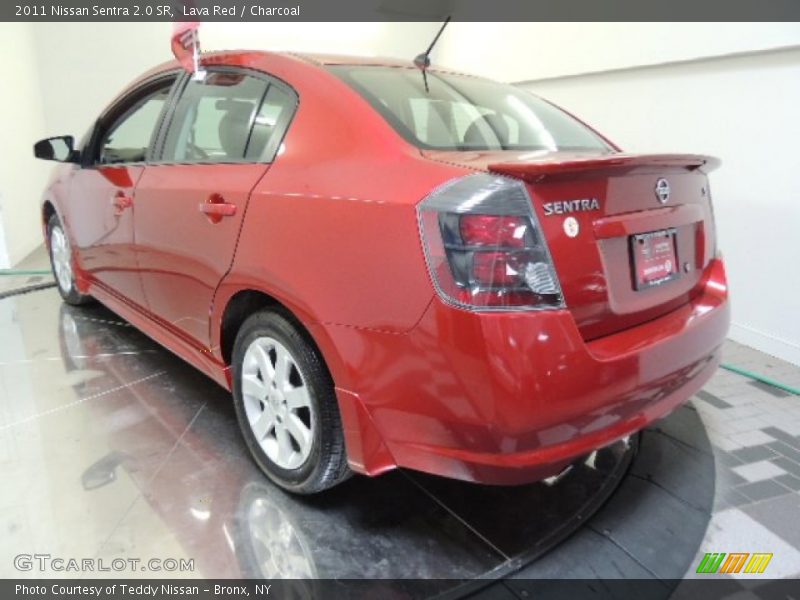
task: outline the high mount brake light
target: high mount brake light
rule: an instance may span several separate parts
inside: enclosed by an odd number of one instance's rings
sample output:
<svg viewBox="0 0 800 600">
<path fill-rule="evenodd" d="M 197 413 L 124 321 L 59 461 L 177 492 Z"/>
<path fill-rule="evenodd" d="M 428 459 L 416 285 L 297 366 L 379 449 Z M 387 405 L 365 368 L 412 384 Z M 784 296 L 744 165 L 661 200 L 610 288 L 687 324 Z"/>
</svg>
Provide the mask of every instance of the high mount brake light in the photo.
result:
<svg viewBox="0 0 800 600">
<path fill-rule="evenodd" d="M 449 303 L 475 310 L 527 310 L 563 308 L 563 298 L 550 254 L 523 183 L 513 179 L 482 173 L 455 179 L 436 189 L 420 203 L 418 209 L 421 232 L 427 262 L 438 293 Z"/>
</svg>

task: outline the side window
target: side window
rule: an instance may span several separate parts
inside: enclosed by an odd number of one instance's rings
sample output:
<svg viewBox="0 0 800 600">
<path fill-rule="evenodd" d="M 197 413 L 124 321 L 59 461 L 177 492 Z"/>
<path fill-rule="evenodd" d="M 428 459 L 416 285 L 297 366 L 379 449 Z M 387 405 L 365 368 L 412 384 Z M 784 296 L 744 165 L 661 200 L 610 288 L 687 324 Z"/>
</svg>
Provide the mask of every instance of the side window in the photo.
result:
<svg viewBox="0 0 800 600">
<path fill-rule="evenodd" d="M 295 101 L 292 96 L 275 85 L 270 85 L 267 93 L 255 118 L 250 140 L 246 150 L 246 160 L 251 161 L 270 161 L 275 153 L 277 144 L 294 110 Z"/>
<path fill-rule="evenodd" d="M 110 125 L 100 142 L 97 162 L 107 164 L 141 162 L 145 160 L 146 154 L 168 96 L 172 82 L 171 80 L 136 102 Z"/>
<path fill-rule="evenodd" d="M 168 162 L 190 163 L 199 162 L 236 162 L 270 160 L 275 151 L 269 152 L 274 144 L 276 135 L 290 116 L 294 101 L 288 93 L 262 79 L 238 73 L 211 71 L 202 81 L 192 80 L 188 83 L 179 102 L 165 139 L 161 160 Z"/>
</svg>

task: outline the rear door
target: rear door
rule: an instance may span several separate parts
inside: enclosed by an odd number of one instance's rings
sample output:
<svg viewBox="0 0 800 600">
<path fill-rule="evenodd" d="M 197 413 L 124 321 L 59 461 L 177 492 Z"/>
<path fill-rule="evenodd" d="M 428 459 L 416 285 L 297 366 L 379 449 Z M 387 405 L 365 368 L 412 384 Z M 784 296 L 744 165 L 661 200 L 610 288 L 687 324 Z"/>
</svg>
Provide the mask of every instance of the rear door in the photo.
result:
<svg viewBox="0 0 800 600">
<path fill-rule="evenodd" d="M 149 310 L 176 333 L 205 348 L 209 341 L 209 310 L 216 287 L 230 267 L 251 191 L 269 168 L 297 104 L 297 97 L 291 89 L 265 75 L 240 69 L 220 67 L 208 70 L 203 79 L 187 78 L 168 125 L 159 143 L 159 159 L 142 175 L 137 186 L 135 222 L 137 257 Z"/>
</svg>

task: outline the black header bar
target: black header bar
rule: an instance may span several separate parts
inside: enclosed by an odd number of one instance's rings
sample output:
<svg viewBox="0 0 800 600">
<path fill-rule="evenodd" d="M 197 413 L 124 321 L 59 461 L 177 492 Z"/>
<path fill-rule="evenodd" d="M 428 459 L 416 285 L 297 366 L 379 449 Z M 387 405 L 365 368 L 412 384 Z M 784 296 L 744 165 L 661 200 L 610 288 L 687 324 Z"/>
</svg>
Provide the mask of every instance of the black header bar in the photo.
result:
<svg viewBox="0 0 800 600">
<path fill-rule="evenodd" d="M 800 0 L 184 0 L 18 0 L 3 0 L 0 4 L 0 21 L 38 22 L 171 21 L 217 21 L 222 22 L 315 21 L 319 22 L 368 21 L 440 21 L 449 16 L 455 21 L 520 21 L 553 22 L 557 21 L 596 22 L 608 21 L 637 22 L 653 21 L 708 22 L 800 21 Z M 680 44 L 681 40 L 677 37 L 673 43 Z"/>
</svg>

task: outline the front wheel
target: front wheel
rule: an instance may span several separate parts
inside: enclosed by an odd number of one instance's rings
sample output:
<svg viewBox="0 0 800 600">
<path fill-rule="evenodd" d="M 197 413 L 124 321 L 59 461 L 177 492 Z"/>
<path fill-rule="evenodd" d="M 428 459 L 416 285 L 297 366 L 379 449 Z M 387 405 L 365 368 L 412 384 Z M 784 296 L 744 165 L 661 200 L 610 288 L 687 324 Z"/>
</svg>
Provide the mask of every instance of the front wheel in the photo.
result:
<svg viewBox="0 0 800 600">
<path fill-rule="evenodd" d="M 71 305 L 81 305 L 92 301 L 91 296 L 80 293 L 76 286 L 73 265 L 73 258 L 69 239 L 57 215 L 53 213 L 48 222 L 48 238 L 51 266 L 60 295 L 65 302 Z"/>
<path fill-rule="evenodd" d="M 233 355 L 233 390 L 237 418 L 248 447 L 257 464 L 271 480 L 286 490 L 300 494 L 311 494 L 330 488 L 347 478 L 349 474 L 340 417 L 332 380 L 319 354 L 299 329 L 286 317 L 274 311 L 261 311 L 248 318 L 237 335 Z"/>
</svg>

